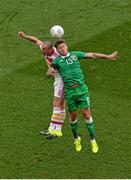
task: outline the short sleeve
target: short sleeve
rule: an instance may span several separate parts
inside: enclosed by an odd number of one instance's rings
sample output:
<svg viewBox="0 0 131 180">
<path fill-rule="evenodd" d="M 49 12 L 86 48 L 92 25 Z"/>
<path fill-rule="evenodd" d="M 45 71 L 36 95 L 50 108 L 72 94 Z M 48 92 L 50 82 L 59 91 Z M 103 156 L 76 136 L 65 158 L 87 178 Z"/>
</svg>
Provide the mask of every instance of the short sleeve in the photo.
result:
<svg viewBox="0 0 131 180">
<path fill-rule="evenodd" d="M 76 51 L 74 52 L 76 56 L 77 56 L 79 60 L 85 58 L 86 57 L 86 53 L 81 51 Z"/>
</svg>

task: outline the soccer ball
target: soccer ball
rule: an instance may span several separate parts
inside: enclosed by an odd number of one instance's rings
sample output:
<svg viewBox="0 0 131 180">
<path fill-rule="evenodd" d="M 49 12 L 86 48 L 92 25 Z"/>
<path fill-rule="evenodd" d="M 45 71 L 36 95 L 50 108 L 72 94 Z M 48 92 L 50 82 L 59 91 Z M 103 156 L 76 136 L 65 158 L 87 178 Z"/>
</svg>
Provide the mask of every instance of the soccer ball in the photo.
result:
<svg viewBox="0 0 131 180">
<path fill-rule="evenodd" d="M 52 37 L 57 38 L 61 38 L 64 34 L 64 29 L 59 25 L 55 25 L 50 29 L 50 33 Z"/>
</svg>

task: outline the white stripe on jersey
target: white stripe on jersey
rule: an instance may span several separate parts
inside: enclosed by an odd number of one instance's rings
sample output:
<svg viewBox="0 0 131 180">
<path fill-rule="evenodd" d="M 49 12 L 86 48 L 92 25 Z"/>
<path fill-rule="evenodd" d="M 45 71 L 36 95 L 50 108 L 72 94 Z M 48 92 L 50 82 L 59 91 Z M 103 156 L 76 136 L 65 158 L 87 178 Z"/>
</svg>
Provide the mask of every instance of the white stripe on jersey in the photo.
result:
<svg viewBox="0 0 131 180">
<path fill-rule="evenodd" d="M 59 54 L 56 49 L 57 48 L 53 47 L 54 53 L 50 56 L 48 56 L 43 54 L 43 55 L 45 59 L 45 60 L 49 62 L 49 64 L 51 64 L 53 60 L 59 56 Z M 40 44 L 39 46 L 42 51 L 42 45 Z"/>
<path fill-rule="evenodd" d="M 51 56 L 47 56 L 43 54 L 45 60 L 48 67 L 50 67 L 54 59 L 58 57 L 59 55 L 59 54 L 56 49 L 57 48 L 53 47 L 54 52 L 53 53 Z M 61 75 L 57 72 L 54 74 L 55 78 L 59 78 L 60 76 Z M 39 48 L 40 46 L 40 48 L 42 52 L 42 47 L 40 44 Z"/>
<path fill-rule="evenodd" d="M 52 59 L 52 61 L 59 56 L 59 54 L 56 49 L 57 48 L 53 47 L 54 51 L 54 53 L 50 56 L 45 56 L 45 58 L 47 58 L 48 60 L 48 58 Z"/>
</svg>

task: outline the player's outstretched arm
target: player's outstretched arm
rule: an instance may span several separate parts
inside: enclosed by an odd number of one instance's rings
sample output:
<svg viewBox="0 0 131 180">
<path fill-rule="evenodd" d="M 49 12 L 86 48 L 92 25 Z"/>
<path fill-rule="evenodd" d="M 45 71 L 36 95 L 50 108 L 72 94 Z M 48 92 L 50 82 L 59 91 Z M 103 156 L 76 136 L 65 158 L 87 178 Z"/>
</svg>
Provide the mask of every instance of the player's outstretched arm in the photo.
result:
<svg viewBox="0 0 131 180">
<path fill-rule="evenodd" d="M 39 46 L 42 44 L 42 41 L 35 37 L 36 36 L 25 35 L 27 34 L 22 31 L 20 31 L 19 33 L 18 31 L 18 36 L 19 36 L 32 42 Z"/>
<path fill-rule="evenodd" d="M 117 58 L 118 52 L 117 51 L 113 52 L 113 53 L 108 55 L 106 54 L 97 53 L 93 52 L 89 53 L 86 53 L 86 57 L 88 58 L 92 58 L 92 59 L 96 58 L 100 58 L 112 60 L 116 60 Z"/>
</svg>

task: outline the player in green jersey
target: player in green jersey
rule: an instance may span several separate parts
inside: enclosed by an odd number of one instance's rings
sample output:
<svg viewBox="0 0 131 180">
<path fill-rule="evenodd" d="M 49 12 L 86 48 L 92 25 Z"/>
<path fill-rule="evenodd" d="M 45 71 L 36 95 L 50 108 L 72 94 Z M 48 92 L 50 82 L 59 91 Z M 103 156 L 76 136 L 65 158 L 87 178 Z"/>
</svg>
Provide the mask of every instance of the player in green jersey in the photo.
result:
<svg viewBox="0 0 131 180">
<path fill-rule="evenodd" d="M 74 143 L 75 145 L 76 151 L 80 151 L 82 147 L 81 144 L 81 139 L 78 135 L 77 128 L 77 109 L 80 108 L 83 114 L 85 120 L 86 126 L 89 132 L 91 145 L 93 153 L 97 153 L 98 151 L 98 146 L 96 142 L 94 129 L 92 115 L 91 117 L 90 102 L 88 91 L 88 88 L 85 83 L 84 81 L 84 77 L 80 64 L 80 60 L 86 58 L 93 58 L 91 59 L 98 58 L 102 58 L 112 60 L 116 60 L 117 56 L 117 52 L 113 52 L 113 53 L 109 55 L 97 53 L 86 53 L 78 51 L 70 52 L 68 52 L 68 47 L 66 43 L 62 40 L 58 40 L 55 45 L 56 48 L 60 55 L 53 61 L 52 66 L 48 71 L 48 75 L 52 75 L 52 74 L 56 68 L 57 69 L 61 75 L 63 79 L 64 83 L 64 91 L 66 99 L 66 103 L 70 116 L 70 125 L 73 135 L 75 139 Z"/>
</svg>

